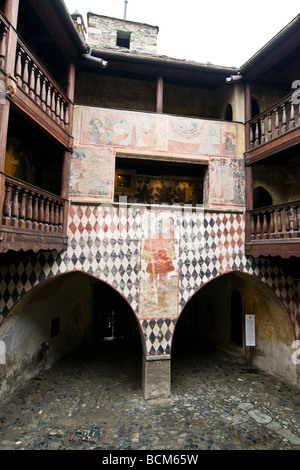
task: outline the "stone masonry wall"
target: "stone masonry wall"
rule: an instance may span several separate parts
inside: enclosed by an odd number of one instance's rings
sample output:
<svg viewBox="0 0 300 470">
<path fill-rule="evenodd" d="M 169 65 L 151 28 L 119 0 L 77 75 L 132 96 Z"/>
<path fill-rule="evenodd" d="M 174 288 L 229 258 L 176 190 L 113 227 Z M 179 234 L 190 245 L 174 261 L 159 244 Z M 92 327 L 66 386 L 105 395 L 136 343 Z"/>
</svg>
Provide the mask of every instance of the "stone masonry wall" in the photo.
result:
<svg viewBox="0 0 300 470">
<path fill-rule="evenodd" d="M 88 15 L 88 42 L 90 46 L 99 48 L 120 49 L 117 45 L 117 33 L 118 31 L 130 33 L 130 51 L 132 52 L 152 54 L 156 55 L 157 51 L 157 41 L 158 27 L 140 23 L 97 15 L 90 13 Z"/>
</svg>

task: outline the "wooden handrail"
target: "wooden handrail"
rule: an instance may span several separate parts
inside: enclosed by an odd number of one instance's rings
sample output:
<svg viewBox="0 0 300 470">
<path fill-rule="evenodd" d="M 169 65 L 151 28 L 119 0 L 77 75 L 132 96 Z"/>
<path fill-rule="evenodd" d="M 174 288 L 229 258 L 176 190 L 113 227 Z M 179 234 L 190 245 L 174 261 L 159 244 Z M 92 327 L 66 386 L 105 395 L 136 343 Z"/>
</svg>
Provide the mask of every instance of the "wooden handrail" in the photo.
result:
<svg viewBox="0 0 300 470">
<path fill-rule="evenodd" d="M 247 219 L 250 224 L 250 237 L 251 241 L 267 239 L 294 238 L 300 237 L 299 225 L 300 209 L 300 200 L 296 200 L 285 203 L 272 206 L 267 206 L 247 211 L 248 216 Z"/>
<path fill-rule="evenodd" d="M 48 114 L 60 127 L 69 132 L 69 111 L 72 103 L 66 94 L 31 51 L 25 43 L 18 36 L 17 45 L 17 50 L 15 68 L 15 73 L 17 84 L 40 108 L 44 112 Z"/>
<path fill-rule="evenodd" d="M 300 111 L 299 104 L 293 98 L 294 92 L 292 92 L 262 112 L 246 122 L 247 133 L 249 141 L 248 146 L 250 150 L 274 139 L 284 134 L 288 131 L 300 126 Z"/>
<path fill-rule="evenodd" d="M 22 181 L 1 173 L 3 179 L 5 184 L 3 201 L 2 218 L 2 225 L 23 228 L 38 231 L 65 233 L 65 208 L 68 202 L 67 199 L 61 197 Z"/>
</svg>

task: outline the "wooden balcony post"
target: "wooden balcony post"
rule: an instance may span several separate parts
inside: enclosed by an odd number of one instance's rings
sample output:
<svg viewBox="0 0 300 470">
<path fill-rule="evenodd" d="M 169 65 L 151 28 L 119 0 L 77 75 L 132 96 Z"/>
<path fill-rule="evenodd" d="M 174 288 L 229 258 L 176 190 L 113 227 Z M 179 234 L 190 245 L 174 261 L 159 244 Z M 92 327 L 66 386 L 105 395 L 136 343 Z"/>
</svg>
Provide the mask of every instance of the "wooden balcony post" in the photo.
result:
<svg viewBox="0 0 300 470">
<path fill-rule="evenodd" d="M 4 5 L 4 14 L 5 16 L 15 29 L 17 27 L 17 23 L 19 10 L 19 0 L 5 0 Z"/>
</svg>

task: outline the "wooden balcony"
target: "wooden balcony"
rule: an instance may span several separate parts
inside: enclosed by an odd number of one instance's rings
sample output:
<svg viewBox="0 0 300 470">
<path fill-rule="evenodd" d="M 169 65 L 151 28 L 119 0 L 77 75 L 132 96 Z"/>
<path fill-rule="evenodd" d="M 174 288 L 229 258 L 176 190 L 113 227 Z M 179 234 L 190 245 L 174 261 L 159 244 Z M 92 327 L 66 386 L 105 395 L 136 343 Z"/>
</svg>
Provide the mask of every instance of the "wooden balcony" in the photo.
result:
<svg viewBox="0 0 300 470">
<path fill-rule="evenodd" d="M 299 228 L 300 206 L 300 200 L 282 204 L 254 209 L 246 212 L 246 237 L 245 241 L 246 253 L 255 256 L 280 256 L 283 258 L 300 257 L 300 232 Z"/>
<path fill-rule="evenodd" d="M 0 254 L 12 250 L 31 250 L 35 251 L 44 250 L 54 250 L 61 251 L 67 247 L 67 231 L 68 201 L 58 196 L 14 178 L 1 173 L 0 177 L 1 193 L 2 194 L 1 201 L 2 212 L 0 230 Z"/>
<path fill-rule="evenodd" d="M 247 162 L 251 164 L 265 158 L 288 149 L 300 143 L 300 116 L 299 99 L 296 95 L 296 92 L 293 92 L 269 108 L 246 123 L 246 141 L 248 150 L 246 153 Z"/>
<path fill-rule="evenodd" d="M 10 25 L 0 13 L 0 69 L 6 76 L 6 96 L 19 108 L 67 148 L 71 145 L 69 123 L 70 125 L 69 115 L 71 103 L 66 94 L 50 75 L 38 59 L 17 34 L 15 63 L 12 71 L 9 70 L 9 54 L 8 49 L 9 35 L 13 33 Z"/>
</svg>

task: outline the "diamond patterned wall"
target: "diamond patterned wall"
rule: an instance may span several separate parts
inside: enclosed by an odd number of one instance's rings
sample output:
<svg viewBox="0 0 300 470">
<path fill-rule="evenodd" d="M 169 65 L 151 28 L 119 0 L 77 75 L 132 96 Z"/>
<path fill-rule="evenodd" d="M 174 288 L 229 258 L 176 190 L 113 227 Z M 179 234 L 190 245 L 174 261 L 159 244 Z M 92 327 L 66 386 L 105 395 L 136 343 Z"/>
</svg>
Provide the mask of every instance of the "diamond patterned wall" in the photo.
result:
<svg viewBox="0 0 300 470">
<path fill-rule="evenodd" d="M 270 287 L 286 308 L 295 327 L 296 337 L 299 337 L 300 316 L 294 300 L 295 290 L 293 279 L 285 276 L 281 270 L 271 265 L 267 259 L 254 260 L 245 256 L 244 249 L 244 216 L 240 213 L 209 213 L 186 211 L 170 211 L 175 223 L 180 242 L 179 255 L 176 261 L 178 270 L 178 306 L 174 310 L 174 315 L 167 318 L 159 317 L 157 310 L 147 318 L 139 318 L 141 249 L 141 241 L 145 236 L 142 225 L 142 210 L 123 207 L 85 206 L 75 205 L 70 207 L 69 220 L 69 245 L 66 252 L 19 253 L 16 257 L 5 256 L 6 263 L 0 267 L 0 303 L 1 313 L 0 320 L 4 318 L 16 302 L 27 292 L 42 281 L 57 275 L 77 270 L 91 275 L 110 284 L 125 297 L 138 317 L 145 339 L 146 350 L 149 355 L 169 354 L 177 316 L 194 293 L 206 283 L 219 275 L 233 271 L 239 271 L 257 277 Z"/>
</svg>

